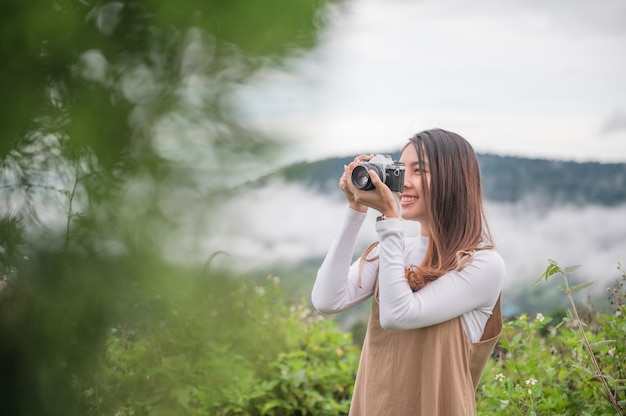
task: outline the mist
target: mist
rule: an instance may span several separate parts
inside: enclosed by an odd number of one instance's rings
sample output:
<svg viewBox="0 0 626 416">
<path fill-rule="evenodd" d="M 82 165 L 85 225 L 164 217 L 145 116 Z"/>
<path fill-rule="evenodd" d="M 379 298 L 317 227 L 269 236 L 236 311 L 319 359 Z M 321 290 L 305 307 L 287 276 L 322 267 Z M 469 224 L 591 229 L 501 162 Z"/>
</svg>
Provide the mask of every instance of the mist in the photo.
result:
<svg viewBox="0 0 626 416">
<path fill-rule="evenodd" d="M 274 181 L 263 187 L 240 192 L 227 200 L 209 214 L 213 219 L 210 231 L 203 237 L 197 229 L 197 224 L 188 224 L 189 231 L 181 230 L 179 235 L 188 237 L 191 233 L 199 234 L 199 240 L 191 245 L 189 238 L 171 242 L 173 247 L 168 251 L 171 260 L 176 262 L 205 261 L 211 253 L 220 251 L 228 254 L 217 259 L 222 265 L 246 272 L 259 268 L 271 270 L 272 265 L 296 265 L 308 261 L 321 261 L 341 225 L 347 206 L 339 189 L 331 195 L 323 194 L 296 184 Z M 486 209 L 491 229 L 495 237 L 497 248 L 507 264 L 507 278 L 505 288 L 514 291 L 530 287 L 546 268 L 548 259 L 554 259 L 563 266 L 582 265 L 571 278 L 575 281 L 594 280 L 594 284 L 588 291 L 597 294 L 618 278 L 617 262 L 626 258 L 626 205 L 608 207 L 595 205 L 579 206 L 564 206 L 549 208 L 537 201 L 509 204 L 487 201 Z M 377 238 L 374 222 L 375 211 L 371 209 L 358 237 L 356 255 Z M 419 225 L 406 221 L 406 235 L 419 234 Z"/>
<path fill-rule="evenodd" d="M 626 257 L 626 226 L 623 221 L 626 216 L 626 205 L 610 207 L 596 205 L 578 206 L 563 206 L 546 209 L 540 204 L 525 203 L 507 204 L 488 203 L 487 208 L 492 230 L 495 235 L 497 247 L 507 264 L 507 288 L 514 289 L 529 285 L 545 271 L 549 258 L 557 261 L 562 266 L 580 265 L 582 267 L 571 276 L 574 281 L 594 281 L 588 292 L 595 294 L 603 291 L 619 277 L 617 263 Z"/>
</svg>

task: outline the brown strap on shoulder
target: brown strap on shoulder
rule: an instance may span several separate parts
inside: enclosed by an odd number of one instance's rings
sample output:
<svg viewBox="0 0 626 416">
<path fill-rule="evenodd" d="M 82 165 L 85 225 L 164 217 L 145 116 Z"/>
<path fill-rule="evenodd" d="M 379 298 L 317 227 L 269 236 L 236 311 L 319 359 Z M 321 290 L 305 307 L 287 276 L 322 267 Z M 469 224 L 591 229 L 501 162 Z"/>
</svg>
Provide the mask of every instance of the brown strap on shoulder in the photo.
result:
<svg viewBox="0 0 626 416">
<path fill-rule="evenodd" d="M 380 257 L 378 256 L 371 258 L 367 258 L 368 254 L 380 243 L 377 241 L 368 246 L 361 257 L 359 264 L 359 271 L 358 282 L 357 284 L 358 288 L 362 288 L 362 271 L 364 263 L 365 262 L 371 262 L 376 260 Z"/>
<path fill-rule="evenodd" d="M 491 339 L 501 334 L 502 326 L 501 301 L 501 294 L 500 294 L 494 307 L 492 313 L 487 322 L 485 328 L 481 341 Z"/>
</svg>

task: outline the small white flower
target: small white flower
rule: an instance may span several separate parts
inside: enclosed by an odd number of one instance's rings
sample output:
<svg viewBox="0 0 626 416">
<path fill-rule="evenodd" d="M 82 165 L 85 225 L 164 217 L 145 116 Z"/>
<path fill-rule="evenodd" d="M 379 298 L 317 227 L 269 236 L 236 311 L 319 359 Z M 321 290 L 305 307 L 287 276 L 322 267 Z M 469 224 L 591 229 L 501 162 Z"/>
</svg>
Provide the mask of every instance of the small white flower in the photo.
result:
<svg viewBox="0 0 626 416">
<path fill-rule="evenodd" d="M 259 297 L 260 295 L 261 297 L 265 295 L 265 288 L 261 286 L 255 286 L 255 291 Z"/>
<path fill-rule="evenodd" d="M 501 373 L 499 373 L 495 375 L 495 380 L 501 382 L 503 382 L 505 380 L 505 376 Z"/>
<path fill-rule="evenodd" d="M 614 348 L 611 348 L 608 352 L 609 355 L 613 357 L 614 355 L 615 357 L 616 350 L 617 352 L 616 347 L 612 347 Z"/>
<path fill-rule="evenodd" d="M 309 317 L 311 314 L 311 310 L 307 308 L 303 308 L 300 312 L 300 317 L 301 319 L 305 319 Z"/>
<path fill-rule="evenodd" d="M 537 313 L 535 320 L 539 322 L 543 322 L 545 319 L 544 315 L 541 313 Z"/>
<path fill-rule="evenodd" d="M 529 387 L 535 385 L 537 382 L 537 380 L 531 377 L 525 381 L 526 386 Z"/>
</svg>

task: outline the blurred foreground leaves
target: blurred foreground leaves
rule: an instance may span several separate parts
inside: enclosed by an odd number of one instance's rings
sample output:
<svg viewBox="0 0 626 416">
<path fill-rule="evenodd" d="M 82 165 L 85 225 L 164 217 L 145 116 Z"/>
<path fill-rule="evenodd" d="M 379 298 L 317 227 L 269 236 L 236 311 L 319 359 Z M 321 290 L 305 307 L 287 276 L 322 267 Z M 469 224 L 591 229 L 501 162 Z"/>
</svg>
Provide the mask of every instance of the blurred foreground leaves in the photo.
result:
<svg viewBox="0 0 626 416">
<path fill-rule="evenodd" d="M 274 160 L 280 148 L 278 142 L 248 129 L 230 96 L 255 71 L 312 47 L 324 22 L 324 0 L 132 1 L 6 0 L 0 3 L 0 89 L 3 99 L 0 103 L 0 278 L 0 415 L 86 414 L 93 410 L 77 399 L 77 385 L 96 370 L 111 328 L 140 329 L 132 326 L 154 312 L 141 299 L 153 292 L 168 295 L 164 282 L 184 288 L 192 282 L 185 277 L 196 272 L 192 264 L 185 268 L 172 266 L 167 257 L 177 244 L 196 235 L 180 236 L 181 230 L 210 231 L 211 208 L 223 193 L 253 177 Z M 222 278 L 203 276 L 207 283 L 201 290 L 215 293 L 231 290 Z M 227 329 L 236 338 L 239 316 L 234 316 Z"/>
</svg>

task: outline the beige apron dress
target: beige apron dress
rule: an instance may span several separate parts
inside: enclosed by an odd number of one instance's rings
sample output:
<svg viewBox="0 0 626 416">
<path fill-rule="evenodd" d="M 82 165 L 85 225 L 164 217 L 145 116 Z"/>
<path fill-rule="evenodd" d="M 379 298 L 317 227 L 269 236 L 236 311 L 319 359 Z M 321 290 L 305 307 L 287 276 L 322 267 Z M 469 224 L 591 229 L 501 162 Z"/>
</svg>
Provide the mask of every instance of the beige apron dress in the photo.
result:
<svg viewBox="0 0 626 416">
<path fill-rule="evenodd" d="M 385 330 L 380 326 L 378 301 L 375 294 L 362 352 L 350 409 L 350 416 L 458 416 L 475 415 L 475 394 L 481 375 L 502 331 L 502 318 L 499 298 L 487 323 L 482 339 L 476 343 L 468 342 L 460 317 L 429 327 L 410 330 Z"/>
</svg>

